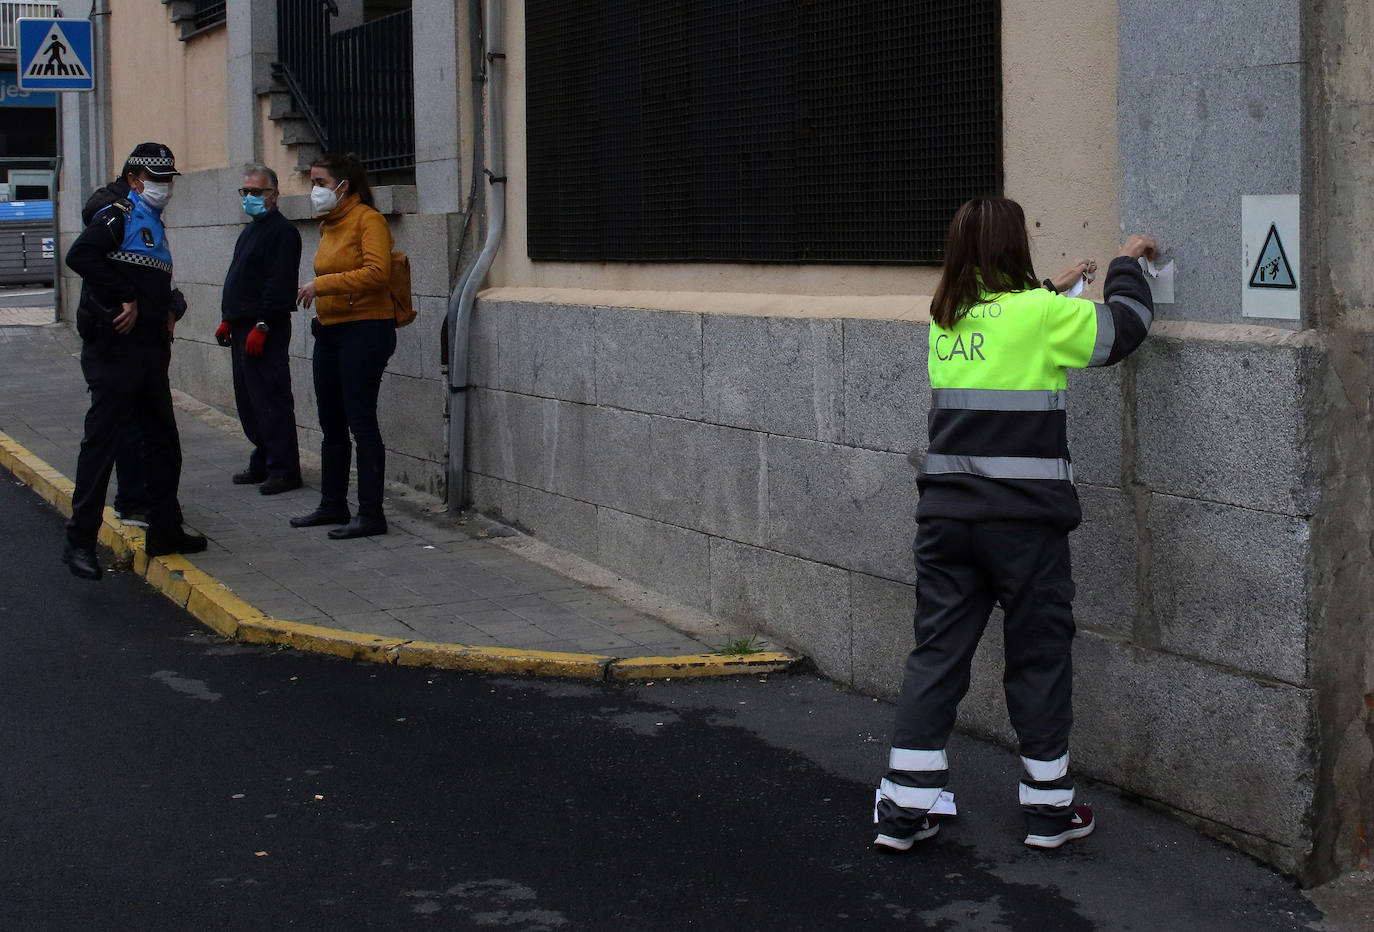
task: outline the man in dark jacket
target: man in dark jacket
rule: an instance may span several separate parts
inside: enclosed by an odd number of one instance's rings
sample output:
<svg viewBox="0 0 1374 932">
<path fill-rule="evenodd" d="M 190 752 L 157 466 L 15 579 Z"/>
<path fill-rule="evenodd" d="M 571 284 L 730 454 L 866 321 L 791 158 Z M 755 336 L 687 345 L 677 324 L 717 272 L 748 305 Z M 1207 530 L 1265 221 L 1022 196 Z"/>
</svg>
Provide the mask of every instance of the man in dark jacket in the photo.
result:
<svg viewBox="0 0 1374 932">
<path fill-rule="evenodd" d="M 215 333 L 218 343 L 231 348 L 236 407 L 245 435 L 253 445 L 247 469 L 232 476 L 235 484 L 258 484 L 261 494 L 270 495 L 297 489 L 302 485 L 289 363 L 289 346 L 301 251 L 300 233 L 277 211 L 278 181 L 274 170 L 257 164 L 247 169 L 239 192 L 244 210 L 252 219 L 238 238 L 222 291 L 222 322 Z"/>
<path fill-rule="evenodd" d="M 65 263 L 83 279 L 77 314 L 77 329 L 83 340 L 81 363 L 91 397 L 77 465 L 72 517 L 68 524 L 63 559 L 77 577 L 96 580 L 102 576 L 95 550 L 111 469 L 132 423 L 143 433 L 141 449 L 149 507 L 145 550 L 150 556 L 204 551 L 206 538 L 184 532 L 177 494 L 182 459 L 168 380 L 172 329 L 186 307 L 173 293 L 171 256 L 161 218 L 177 172 L 171 150 L 159 143 L 143 143 L 134 148 L 121 173 L 127 194 L 114 189 L 112 202 L 94 212 L 89 223 L 68 251 Z"/>
</svg>

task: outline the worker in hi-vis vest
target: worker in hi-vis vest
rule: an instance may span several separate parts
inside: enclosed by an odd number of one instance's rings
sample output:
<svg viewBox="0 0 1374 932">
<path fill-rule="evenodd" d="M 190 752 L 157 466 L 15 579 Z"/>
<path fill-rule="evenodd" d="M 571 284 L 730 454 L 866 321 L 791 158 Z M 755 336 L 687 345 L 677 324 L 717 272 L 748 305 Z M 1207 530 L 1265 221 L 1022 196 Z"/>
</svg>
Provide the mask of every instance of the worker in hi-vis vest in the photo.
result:
<svg viewBox="0 0 1374 932">
<path fill-rule="evenodd" d="M 931 305 L 928 368 L 932 390 L 928 448 L 918 480 L 915 645 L 907 660 L 886 776 L 881 782 L 874 813 L 879 847 L 904 851 L 939 831 L 938 815 L 930 814 L 948 780 L 946 749 L 959 703 L 969 687 L 971 660 L 995 603 L 1004 609 L 1005 696 L 1024 767 L 1018 795 L 1027 825 L 1025 845 L 1052 849 L 1094 830 L 1092 811 L 1076 803 L 1067 753 L 1071 726 L 1073 595 L 1068 534 L 1082 520 L 1066 438 L 1066 369 L 1116 364 L 1141 344 L 1153 319 L 1153 303 L 1138 257 L 1155 257 L 1154 240 L 1132 234 L 1107 270 L 1103 304 L 1059 293 L 1097 269 L 1092 261 L 1079 262 L 1055 280 L 1036 280 L 1021 206 L 1006 198 L 981 198 L 962 205 L 950 226 L 942 274 Z"/>
</svg>

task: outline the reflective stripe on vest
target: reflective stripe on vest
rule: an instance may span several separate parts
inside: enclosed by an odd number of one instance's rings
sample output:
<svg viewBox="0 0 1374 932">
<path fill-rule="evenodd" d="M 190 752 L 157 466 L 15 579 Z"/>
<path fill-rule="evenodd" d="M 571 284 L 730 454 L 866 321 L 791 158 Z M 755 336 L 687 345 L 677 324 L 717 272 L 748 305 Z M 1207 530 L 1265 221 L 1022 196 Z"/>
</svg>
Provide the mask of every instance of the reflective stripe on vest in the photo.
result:
<svg viewBox="0 0 1374 932">
<path fill-rule="evenodd" d="M 933 389 L 932 394 L 932 408 L 951 410 L 1023 411 L 1041 411 L 1064 410 L 1066 406 L 1066 392 L 1059 391 L 978 389 Z"/>
<path fill-rule="evenodd" d="M 1074 482 L 1072 464 L 1064 459 L 1006 456 L 974 456 L 955 454 L 928 453 L 925 460 L 924 472 L 928 474 L 962 473 L 997 479 L 1034 479 Z"/>
</svg>

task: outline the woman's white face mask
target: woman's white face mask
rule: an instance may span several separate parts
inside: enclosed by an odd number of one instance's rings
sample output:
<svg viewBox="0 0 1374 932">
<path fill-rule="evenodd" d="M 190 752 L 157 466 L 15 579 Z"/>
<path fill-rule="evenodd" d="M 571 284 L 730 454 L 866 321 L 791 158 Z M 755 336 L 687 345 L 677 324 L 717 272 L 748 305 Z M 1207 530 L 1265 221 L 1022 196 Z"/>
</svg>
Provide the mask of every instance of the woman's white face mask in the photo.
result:
<svg viewBox="0 0 1374 932">
<path fill-rule="evenodd" d="M 147 204 L 155 209 L 163 209 L 170 200 L 172 193 L 172 184 L 168 182 L 160 182 L 149 179 L 145 179 L 143 183 L 143 189 L 139 194 Z"/>
<path fill-rule="evenodd" d="M 316 214 L 321 215 L 328 213 L 338 204 L 337 190 L 345 182 L 341 181 L 332 189 L 325 186 L 317 186 L 312 188 L 310 198 Z"/>
</svg>

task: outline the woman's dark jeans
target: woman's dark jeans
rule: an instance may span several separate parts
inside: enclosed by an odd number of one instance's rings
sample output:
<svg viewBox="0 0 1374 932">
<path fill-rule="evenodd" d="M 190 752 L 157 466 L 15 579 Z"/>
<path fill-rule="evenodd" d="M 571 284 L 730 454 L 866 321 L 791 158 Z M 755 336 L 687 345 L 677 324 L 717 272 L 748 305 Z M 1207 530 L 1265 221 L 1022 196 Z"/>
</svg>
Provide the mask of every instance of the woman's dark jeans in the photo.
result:
<svg viewBox="0 0 1374 932">
<path fill-rule="evenodd" d="M 377 417 L 377 404 L 383 371 L 396 346 L 395 320 L 362 320 L 324 326 L 315 318 L 310 327 L 315 338 L 313 370 L 318 416 L 322 432 L 322 508 L 346 508 L 349 469 L 353 444 L 357 449 L 358 487 L 358 514 L 371 517 L 382 517 L 385 453 Z"/>
</svg>

